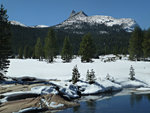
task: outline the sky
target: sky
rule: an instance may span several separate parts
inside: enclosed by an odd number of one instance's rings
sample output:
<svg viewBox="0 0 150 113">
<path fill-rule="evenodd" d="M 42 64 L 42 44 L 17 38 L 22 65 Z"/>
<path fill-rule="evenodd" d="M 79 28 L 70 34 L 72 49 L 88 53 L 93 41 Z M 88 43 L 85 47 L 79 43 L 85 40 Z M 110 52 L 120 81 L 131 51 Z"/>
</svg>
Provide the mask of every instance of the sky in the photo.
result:
<svg viewBox="0 0 150 113">
<path fill-rule="evenodd" d="M 115 18 L 131 18 L 135 20 L 140 26 L 142 29 L 146 29 L 150 27 L 150 0 L 0 0 L 0 4 L 3 4 L 5 8 L 8 12 L 7 13 L 9 17 L 9 20 L 13 20 L 18 21 L 28 26 L 37 25 L 46 25 L 50 26 L 58 24 L 62 22 L 69 17 L 70 14 L 72 10 L 79 11 L 84 11 L 88 16 L 97 15 L 102 15 L 111 16 Z"/>
</svg>

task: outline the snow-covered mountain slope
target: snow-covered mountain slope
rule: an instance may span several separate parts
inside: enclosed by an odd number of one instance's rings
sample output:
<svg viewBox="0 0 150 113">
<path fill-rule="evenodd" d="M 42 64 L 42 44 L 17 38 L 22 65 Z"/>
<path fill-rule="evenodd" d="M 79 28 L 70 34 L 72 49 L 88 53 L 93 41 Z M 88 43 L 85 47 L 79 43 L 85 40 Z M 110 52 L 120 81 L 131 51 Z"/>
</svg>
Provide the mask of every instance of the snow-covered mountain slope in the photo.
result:
<svg viewBox="0 0 150 113">
<path fill-rule="evenodd" d="M 28 27 L 27 26 L 17 21 L 11 21 L 9 22 L 13 25 L 16 25 L 24 27 Z"/>
<path fill-rule="evenodd" d="M 33 28 L 45 28 L 50 26 L 44 25 L 37 25 L 35 26 L 30 26 Z"/>
<path fill-rule="evenodd" d="M 82 28 L 82 25 L 80 24 L 85 23 L 91 25 L 89 26 L 104 24 L 107 26 L 111 26 L 116 25 L 122 26 L 122 28 L 129 32 L 131 32 L 137 24 L 136 21 L 130 18 L 119 18 L 121 19 L 114 18 L 110 16 L 97 15 L 93 16 L 88 16 L 82 11 L 76 13 L 73 9 L 72 13 L 71 13 L 69 18 L 60 24 L 55 27 L 59 28 L 63 27 L 65 29 L 71 29 L 78 28 Z M 70 26 L 72 25 L 77 25 L 75 26 Z"/>
<path fill-rule="evenodd" d="M 130 18 L 119 18 L 121 19 L 114 18 L 110 16 L 106 16 L 100 15 L 89 16 L 82 11 L 78 12 L 76 12 L 73 10 L 70 15 L 68 19 L 67 19 L 63 22 L 57 25 L 53 26 L 55 30 L 56 29 L 64 29 L 64 31 L 70 32 L 78 34 L 85 34 L 83 33 L 94 31 L 94 33 L 100 34 L 109 33 L 110 29 L 111 29 L 112 32 L 115 31 L 119 32 L 121 28 L 129 32 L 133 31 L 134 27 L 138 25 L 135 20 L 134 20 Z M 23 27 L 40 28 L 44 28 L 49 27 L 51 26 L 41 25 L 31 26 L 27 26 L 19 22 L 15 21 L 11 21 L 9 22 L 13 25 L 18 25 Z M 117 25 L 120 27 L 114 28 L 109 28 L 114 26 Z"/>
<path fill-rule="evenodd" d="M 10 21 L 11 24 L 14 25 L 25 27 L 38 28 L 45 28 L 50 26 L 44 25 L 39 25 L 31 26 L 27 26 L 17 21 Z"/>
</svg>

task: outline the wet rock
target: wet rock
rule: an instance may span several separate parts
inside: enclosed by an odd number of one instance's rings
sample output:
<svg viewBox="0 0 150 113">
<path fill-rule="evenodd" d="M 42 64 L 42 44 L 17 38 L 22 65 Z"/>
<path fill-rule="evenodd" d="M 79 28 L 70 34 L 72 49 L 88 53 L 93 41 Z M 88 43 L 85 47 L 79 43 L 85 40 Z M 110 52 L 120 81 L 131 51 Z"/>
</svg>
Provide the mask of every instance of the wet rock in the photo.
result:
<svg viewBox="0 0 150 113">
<path fill-rule="evenodd" d="M 61 96 L 57 95 L 47 94 L 49 95 L 44 95 L 36 97 L 23 99 L 19 100 L 11 101 L 4 103 L 0 105 L 0 113 L 8 113 L 17 112 L 23 109 L 30 108 L 39 108 L 43 111 L 47 110 L 48 111 L 56 110 L 60 110 L 70 107 L 77 106 L 78 104 L 74 102 L 70 102 L 63 99 Z M 61 104 L 64 106 L 55 107 L 51 106 L 51 103 L 55 103 L 56 106 Z"/>
<path fill-rule="evenodd" d="M 7 101 L 12 101 L 19 100 L 23 99 L 36 97 L 41 96 L 39 94 L 29 93 L 25 93 L 19 94 L 21 93 L 17 94 L 13 94 L 7 97 Z"/>
</svg>

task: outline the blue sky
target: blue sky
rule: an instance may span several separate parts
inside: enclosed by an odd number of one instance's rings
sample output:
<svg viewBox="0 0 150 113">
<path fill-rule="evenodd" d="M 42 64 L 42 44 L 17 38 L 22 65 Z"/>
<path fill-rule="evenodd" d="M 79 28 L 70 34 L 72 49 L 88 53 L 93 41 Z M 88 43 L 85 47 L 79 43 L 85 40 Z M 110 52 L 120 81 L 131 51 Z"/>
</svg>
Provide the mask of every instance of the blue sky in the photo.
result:
<svg viewBox="0 0 150 113">
<path fill-rule="evenodd" d="M 90 16 L 95 15 L 103 15 L 112 16 L 116 18 L 131 18 L 135 19 L 142 29 L 146 29 L 150 27 L 150 0 L 0 0 L 0 3 L 4 4 L 4 7 L 8 10 L 9 20 L 15 20 L 29 26 L 34 25 L 49 25 L 49 26 L 58 24 L 67 19 L 73 9 L 77 11 L 83 10 L 86 14 Z"/>
</svg>

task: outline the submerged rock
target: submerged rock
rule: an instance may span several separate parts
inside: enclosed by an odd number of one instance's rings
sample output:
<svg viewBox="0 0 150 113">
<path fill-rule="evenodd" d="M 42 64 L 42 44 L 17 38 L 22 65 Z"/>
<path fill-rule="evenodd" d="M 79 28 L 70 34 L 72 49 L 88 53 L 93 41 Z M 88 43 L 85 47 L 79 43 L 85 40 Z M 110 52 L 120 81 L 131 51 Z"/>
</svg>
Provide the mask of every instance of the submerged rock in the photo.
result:
<svg viewBox="0 0 150 113">
<path fill-rule="evenodd" d="M 28 98 L 19 100 L 11 101 L 4 103 L 0 105 L 0 113 L 8 113 L 17 112 L 24 109 L 31 108 L 38 108 L 36 109 L 32 109 L 35 110 L 45 111 L 48 110 L 59 110 L 64 109 L 70 107 L 77 106 L 78 104 L 74 102 L 71 102 L 67 101 L 60 96 L 59 95 L 47 94 L 49 95 L 44 95 L 36 97 Z"/>
</svg>

